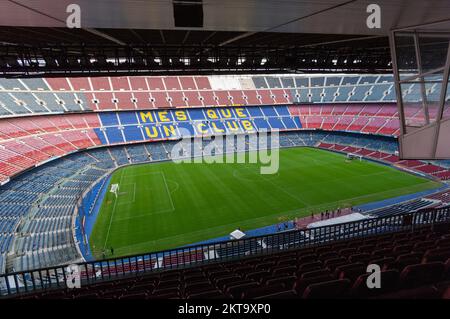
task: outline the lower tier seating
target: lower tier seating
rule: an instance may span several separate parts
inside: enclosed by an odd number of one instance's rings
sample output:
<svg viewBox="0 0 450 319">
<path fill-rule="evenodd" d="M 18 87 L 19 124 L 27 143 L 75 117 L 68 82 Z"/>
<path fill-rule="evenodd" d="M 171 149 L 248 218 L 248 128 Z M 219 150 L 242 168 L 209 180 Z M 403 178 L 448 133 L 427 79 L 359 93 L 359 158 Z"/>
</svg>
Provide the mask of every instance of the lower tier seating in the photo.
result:
<svg viewBox="0 0 450 319">
<path fill-rule="evenodd" d="M 308 299 L 321 298 L 440 298 L 450 290 L 450 224 L 442 224 L 437 227 L 428 226 L 411 231 L 380 235 L 350 240 L 309 248 L 285 251 L 285 252 L 179 270 L 173 270 L 90 285 L 74 290 L 58 290 L 23 296 L 22 298 L 66 298 L 71 299 L 102 298 L 109 299 L 164 298 L 236 298 L 304 298 Z M 368 289 L 366 282 L 368 276 L 367 267 L 371 263 L 379 266 L 381 271 L 381 287 L 377 289 Z"/>
<path fill-rule="evenodd" d="M 438 166 L 439 162 L 433 162 L 436 164 L 431 164 L 424 161 L 416 160 L 399 160 L 398 156 L 392 154 L 396 152 L 397 146 L 395 141 L 390 141 L 374 140 L 370 138 L 353 139 L 351 135 L 343 133 L 343 134 L 330 135 L 323 139 L 317 146 L 321 148 L 347 153 L 357 154 L 369 158 L 390 163 L 400 167 L 411 169 L 419 173 L 424 173 L 435 177 L 444 181 L 450 179 L 450 170 L 445 167 Z"/>
<path fill-rule="evenodd" d="M 0 271 L 21 271 L 33 268 L 50 266 L 54 263 L 68 263 L 80 258 L 73 236 L 69 236 L 68 232 L 71 227 L 71 220 L 80 195 L 93 184 L 100 180 L 119 165 L 165 160 L 169 160 L 174 141 L 165 141 L 94 149 L 70 155 L 50 162 L 19 176 L 0 188 L 0 254 L 5 254 L 2 260 L 8 259 L 8 267 Z M 377 159 L 385 160 L 384 156 L 395 157 L 389 153 L 397 146 L 394 138 L 370 136 L 339 132 L 311 131 L 291 131 L 280 134 L 280 147 L 301 146 L 323 146 L 328 148 L 332 146 L 340 145 L 339 149 L 344 152 L 354 152 L 365 149 L 369 157 L 373 154 L 385 154 L 381 156 L 377 155 Z M 450 201 L 444 191 L 440 197 L 432 198 L 433 205 L 444 205 Z M 429 207 L 429 201 L 425 201 L 413 208 Z M 254 145 L 246 144 L 246 150 L 254 149 Z M 390 211 L 381 215 L 394 214 L 398 211 Z M 89 203 L 88 210 L 92 209 L 93 203 Z M 236 150 L 235 144 L 230 149 Z M 97 193 L 101 187 L 96 187 Z M 97 198 L 95 193 L 91 198 Z"/>
</svg>

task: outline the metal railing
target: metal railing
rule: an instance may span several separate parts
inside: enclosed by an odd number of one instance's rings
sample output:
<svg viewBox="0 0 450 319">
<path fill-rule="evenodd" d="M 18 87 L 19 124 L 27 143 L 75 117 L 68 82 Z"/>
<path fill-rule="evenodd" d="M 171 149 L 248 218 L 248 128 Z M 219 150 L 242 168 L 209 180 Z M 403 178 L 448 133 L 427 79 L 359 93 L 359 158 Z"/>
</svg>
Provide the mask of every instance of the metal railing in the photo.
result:
<svg viewBox="0 0 450 319">
<path fill-rule="evenodd" d="M 197 266 L 217 262 L 222 262 L 252 256 L 271 254 L 279 252 L 356 238 L 403 231 L 409 231 L 426 226 L 450 222 L 450 207 L 436 209 L 432 209 L 411 213 L 356 221 L 314 228 L 290 231 L 261 236 L 245 238 L 240 240 L 232 240 L 200 245 L 195 245 L 169 250 L 139 255 L 81 263 L 76 265 L 77 272 L 73 272 L 74 268 L 64 265 L 47 268 L 7 274 L 0 276 L 0 296 L 4 297 L 13 296 L 19 294 L 59 288 L 67 288 L 70 280 L 77 276 L 81 285 L 87 285 L 99 282 L 166 270 Z"/>
</svg>

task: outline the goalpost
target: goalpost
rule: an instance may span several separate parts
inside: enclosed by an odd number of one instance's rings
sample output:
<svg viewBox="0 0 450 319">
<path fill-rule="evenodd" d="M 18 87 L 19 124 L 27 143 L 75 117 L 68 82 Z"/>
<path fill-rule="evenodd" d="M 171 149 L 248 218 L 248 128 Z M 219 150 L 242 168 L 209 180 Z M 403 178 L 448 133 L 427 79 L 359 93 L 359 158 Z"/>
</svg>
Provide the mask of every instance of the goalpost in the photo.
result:
<svg viewBox="0 0 450 319">
<path fill-rule="evenodd" d="M 116 200 L 118 196 L 119 187 L 119 184 L 112 184 L 111 187 L 110 192 L 114 194 L 115 194 Z"/>
<path fill-rule="evenodd" d="M 363 156 L 361 155 L 351 153 L 347 153 L 346 160 L 350 161 L 354 159 L 359 159 L 361 162 L 363 158 Z"/>
</svg>

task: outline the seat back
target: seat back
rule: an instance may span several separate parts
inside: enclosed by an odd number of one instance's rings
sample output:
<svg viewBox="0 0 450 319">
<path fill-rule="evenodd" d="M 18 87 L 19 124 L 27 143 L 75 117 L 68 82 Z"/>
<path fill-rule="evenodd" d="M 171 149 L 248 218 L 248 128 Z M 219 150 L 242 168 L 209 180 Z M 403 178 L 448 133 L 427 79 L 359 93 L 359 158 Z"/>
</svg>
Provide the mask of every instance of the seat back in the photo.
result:
<svg viewBox="0 0 450 319">
<path fill-rule="evenodd" d="M 422 264 L 417 264 L 406 266 L 400 275 L 400 286 L 403 288 L 408 288 L 419 287 L 425 285 L 431 284 L 441 279 L 444 272 L 445 268 L 444 264 L 440 262 L 434 262 L 430 263 Z"/>
<path fill-rule="evenodd" d="M 396 270 L 389 270 L 385 271 L 380 271 L 380 288 L 368 288 L 367 280 L 370 274 L 364 274 L 359 276 L 355 281 L 351 289 L 351 293 L 350 293 L 353 298 L 365 298 L 374 296 L 389 292 L 394 290 L 397 286 L 399 276 L 399 272 Z"/>
<path fill-rule="evenodd" d="M 328 298 L 332 298 L 336 299 L 345 298 L 348 294 L 349 289 L 350 285 L 350 281 L 347 279 L 338 279 L 340 280 L 335 280 L 313 284 L 309 285 L 305 290 L 301 298 L 310 299 L 314 299 L 321 298 L 319 299 Z"/>
</svg>

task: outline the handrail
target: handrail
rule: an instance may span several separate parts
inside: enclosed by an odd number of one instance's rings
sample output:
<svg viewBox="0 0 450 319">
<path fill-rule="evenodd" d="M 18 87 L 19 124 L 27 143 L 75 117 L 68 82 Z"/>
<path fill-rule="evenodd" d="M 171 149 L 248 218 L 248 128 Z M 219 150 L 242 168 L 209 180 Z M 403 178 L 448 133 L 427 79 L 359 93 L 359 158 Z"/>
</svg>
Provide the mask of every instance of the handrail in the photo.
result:
<svg viewBox="0 0 450 319">
<path fill-rule="evenodd" d="M 78 277 L 83 285 L 142 274 L 201 265 L 260 255 L 272 254 L 278 252 L 324 244 L 337 241 L 403 231 L 412 231 L 416 228 L 450 222 L 450 207 L 444 208 L 428 209 L 417 212 L 362 220 L 314 228 L 295 230 L 260 236 L 251 237 L 238 240 L 231 240 L 183 247 L 175 249 L 109 259 L 80 263 L 76 265 Z M 68 280 L 72 280 L 74 274 L 68 269 L 69 265 L 58 266 L 0 275 L 0 297 L 14 296 L 18 294 L 58 288 L 67 288 Z"/>
</svg>

